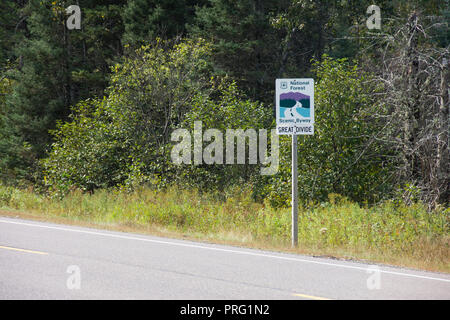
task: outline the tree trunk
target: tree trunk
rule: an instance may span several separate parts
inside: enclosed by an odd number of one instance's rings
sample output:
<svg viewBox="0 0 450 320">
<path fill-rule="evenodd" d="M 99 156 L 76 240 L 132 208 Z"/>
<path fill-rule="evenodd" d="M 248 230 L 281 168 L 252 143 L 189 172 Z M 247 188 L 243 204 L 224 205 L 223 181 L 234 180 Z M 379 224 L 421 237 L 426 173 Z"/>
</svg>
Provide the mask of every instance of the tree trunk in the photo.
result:
<svg viewBox="0 0 450 320">
<path fill-rule="evenodd" d="M 448 80 L 450 76 L 448 65 L 448 59 L 444 58 L 441 66 L 440 93 L 439 116 L 439 126 L 438 141 L 437 162 L 438 160 L 437 168 L 438 172 L 437 181 L 437 192 L 439 196 L 439 201 L 442 203 L 449 203 L 450 194 L 449 163 L 449 109 L 449 95 Z"/>
<path fill-rule="evenodd" d="M 405 102 L 403 132 L 403 147 L 404 175 L 407 180 L 413 180 L 417 172 L 417 164 L 415 160 L 415 156 L 413 150 L 415 150 L 415 142 L 417 135 L 417 130 L 420 113 L 418 104 L 418 80 L 417 76 L 419 67 L 417 52 L 418 38 L 418 18 L 416 13 L 413 13 L 409 19 L 408 24 L 408 39 L 406 57 L 406 65 L 405 90 L 404 94 Z"/>
</svg>

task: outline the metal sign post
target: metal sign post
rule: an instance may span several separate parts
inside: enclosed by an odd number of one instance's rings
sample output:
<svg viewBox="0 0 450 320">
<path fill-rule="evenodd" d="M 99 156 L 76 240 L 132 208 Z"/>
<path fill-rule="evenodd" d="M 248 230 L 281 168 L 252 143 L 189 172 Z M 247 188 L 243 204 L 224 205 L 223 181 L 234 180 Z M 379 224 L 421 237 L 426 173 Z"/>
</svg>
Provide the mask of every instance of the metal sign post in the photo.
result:
<svg viewBox="0 0 450 320">
<path fill-rule="evenodd" d="M 292 241 L 292 247 L 298 246 L 298 164 L 297 135 L 314 135 L 314 79 L 276 79 L 276 95 L 275 99 L 276 111 L 276 119 L 277 133 L 281 135 L 292 135 L 292 199 L 291 203 L 292 207 L 291 233 Z"/>
<path fill-rule="evenodd" d="M 292 218 L 291 229 L 292 247 L 296 247 L 298 244 L 298 166 L 297 157 L 298 153 L 297 148 L 297 135 L 292 135 L 292 198 L 291 202 L 292 206 Z"/>
</svg>

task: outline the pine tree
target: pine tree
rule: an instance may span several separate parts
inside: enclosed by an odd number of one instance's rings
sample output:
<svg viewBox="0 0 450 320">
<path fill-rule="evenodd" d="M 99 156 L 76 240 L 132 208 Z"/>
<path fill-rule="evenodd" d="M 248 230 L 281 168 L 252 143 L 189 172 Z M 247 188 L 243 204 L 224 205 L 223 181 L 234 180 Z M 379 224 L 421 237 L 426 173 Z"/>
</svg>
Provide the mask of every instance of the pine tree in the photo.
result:
<svg viewBox="0 0 450 320">
<path fill-rule="evenodd" d="M 44 156 L 52 141 L 49 131 L 55 128 L 57 122 L 66 120 L 70 112 L 70 107 L 80 100 L 103 95 L 111 65 L 122 52 L 120 40 L 123 30 L 120 14 L 124 1 L 113 0 L 107 1 L 76 1 L 82 12 L 82 30 L 68 30 L 65 23 L 68 16 L 65 9 L 72 3 L 68 1 L 30 0 L 20 12 L 25 24 L 25 38 L 13 44 L 17 67 L 8 74 L 13 83 L 11 90 L 6 96 L 1 118 L 0 137 L 0 160 L 2 172 L 9 172 L 19 178 L 30 178 L 36 161 Z"/>
<path fill-rule="evenodd" d="M 15 52 L 19 59 L 19 69 L 15 70 L 11 76 L 15 84 L 6 99 L 5 111 L 3 115 L 0 137 L 4 153 L 3 158 L 9 159 L 5 165 L 10 169 L 14 169 L 20 175 L 26 175 L 26 168 L 33 165 L 33 159 L 42 155 L 49 140 L 48 130 L 56 118 L 61 118 L 67 113 L 68 99 L 66 82 L 64 71 L 66 67 L 64 53 L 62 46 L 63 41 L 62 30 L 57 18 L 48 6 L 43 6 L 37 1 L 31 0 L 24 10 L 24 14 L 28 16 L 27 27 L 30 35 L 28 39 L 24 39 Z"/>
<path fill-rule="evenodd" d="M 19 35 L 19 31 L 20 22 L 17 3 L 11 0 L 7 0 L 0 3 L 0 67 L 4 67 L 11 58 L 14 45 L 15 41 Z"/>
<path fill-rule="evenodd" d="M 165 39 L 170 39 L 174 37 L 187 34 L 185 25 L 193 21 L 195 11 L 194 6 L 205 4 L 205 0 L 130 0 L 124 10 L 123 17 L 125 27 L 125 31 L 123 39 L 125 44 L 135 45 L 139 45 L 152 40 L 158 37 Z"/>
<path fill-rule="evenodd" d="M 211 0 L 209 5 L 197 8 L 195 21 L 189 28 L 191 34 L 202 37 L 214 43 L 215 47 L 215 62 L 217 71 L 233 76 L 249 95 L 250 97 L 271 103 L 273 99 L 273 82 L 277 75 L 281 56 L 280 47 L 284 32 L 272 27 L 271 18 L 284 10 L 288 1 L 266 0 L 262 1 L 248 0 L 241 1 Z"/>
</svg>

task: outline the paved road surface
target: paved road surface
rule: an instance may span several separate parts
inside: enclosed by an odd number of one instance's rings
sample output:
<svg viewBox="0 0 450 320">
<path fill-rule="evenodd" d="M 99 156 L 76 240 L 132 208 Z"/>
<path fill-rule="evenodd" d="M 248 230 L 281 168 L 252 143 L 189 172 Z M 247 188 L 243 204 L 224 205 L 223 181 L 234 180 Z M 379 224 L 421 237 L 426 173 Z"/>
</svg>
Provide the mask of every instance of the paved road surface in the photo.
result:
<svg viewBox="0 0 450 320">
<path fill-rule="evenodd" d="M 367 264 L 241 248 L 117 232 L 0 217 L 0 299 L 247 299 L 269 300 L 280 299 L 450 299 L 450 275 L 381 266 L 375 267 Z"/>
</svg>

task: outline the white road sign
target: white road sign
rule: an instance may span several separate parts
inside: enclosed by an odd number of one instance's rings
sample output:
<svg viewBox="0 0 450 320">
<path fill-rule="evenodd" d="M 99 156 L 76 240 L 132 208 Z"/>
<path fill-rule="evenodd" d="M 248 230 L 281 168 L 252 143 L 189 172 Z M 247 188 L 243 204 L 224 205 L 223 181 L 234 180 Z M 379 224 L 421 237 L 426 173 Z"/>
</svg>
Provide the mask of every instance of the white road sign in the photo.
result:
<svg viewBox="0 0 450 320">
<path fill-rule="evenodd" d="M 308 79 L 276 79 L 276 119 L 277 133 L 281 135 L 283 134 L 288 135 L 312 135 L 314 132 L 314 79 L 306 78 Z"/>
</svg>

